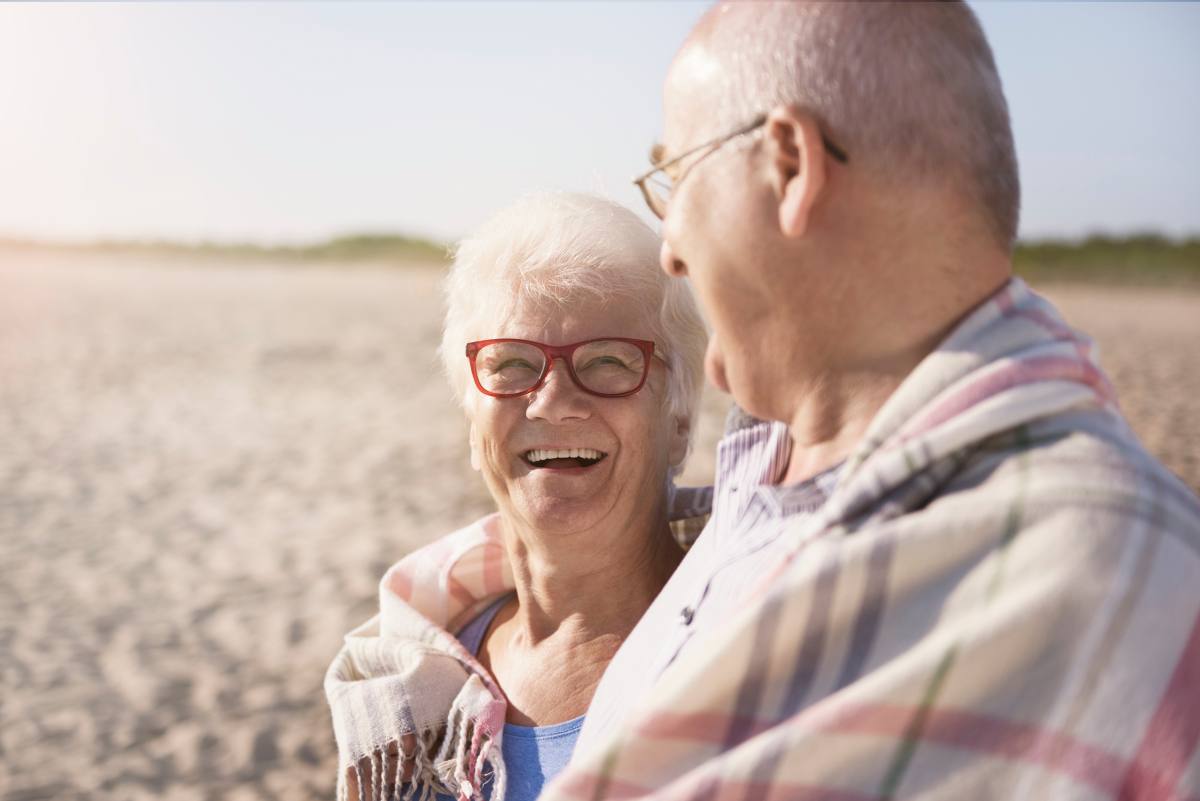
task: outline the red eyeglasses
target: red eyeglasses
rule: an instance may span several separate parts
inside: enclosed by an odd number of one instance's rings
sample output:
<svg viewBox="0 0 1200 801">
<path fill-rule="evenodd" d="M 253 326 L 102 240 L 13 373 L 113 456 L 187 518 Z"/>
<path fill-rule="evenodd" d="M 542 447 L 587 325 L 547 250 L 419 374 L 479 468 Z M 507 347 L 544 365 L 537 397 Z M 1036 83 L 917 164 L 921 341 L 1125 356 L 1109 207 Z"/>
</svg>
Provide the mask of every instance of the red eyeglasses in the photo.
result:
<svg viewBox="0 0 1200 801">
<path fill-rule="evenodd" d="M 505 338 L 475 341 L 466 344 L 466 355 L 470 362 L 473 379 L 479 391 L 491 397 L 510 398 L 533 392 L 541 387 L 550 373 L 554 358 L 561 358 L 575 384 L 588 394 L 612 398 L 632 395 L 641 389 L 648 375 L 651 358 L 655 356 L 655 343 L 647 340 L 614 337 L 588 340 L 560 346 L 554 346 L 529 340 Z"/>
</svg>

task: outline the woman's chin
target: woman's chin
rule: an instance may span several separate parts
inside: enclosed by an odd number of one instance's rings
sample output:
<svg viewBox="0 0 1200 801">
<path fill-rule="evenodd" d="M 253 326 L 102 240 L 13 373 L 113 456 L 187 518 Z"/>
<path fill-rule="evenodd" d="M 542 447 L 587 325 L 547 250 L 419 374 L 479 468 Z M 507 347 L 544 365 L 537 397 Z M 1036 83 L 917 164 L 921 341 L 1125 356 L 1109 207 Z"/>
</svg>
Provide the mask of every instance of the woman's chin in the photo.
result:
<svg viewBox="0 0 1200 801">
<path fill-rule="evenodd" d="M 510 496 L 511 510 L 517 520 L 537 531 L 564 534 L 601 528 L 608 524 L 620 527 L 623 522 L 612 518 L 622 515 L 623 504 L 619 503 L 620 493 L 608 482 L 592 485 L 560 481 L 560 477 L 538 476 L 522 482 L 522 491 Z"/>
<path fill-rule="evenodd" d="M 589 529 L 602 522 L 611 505 L 603 503 L 601 498 L 593 497 L 565 497 L 561 495 L 540 495 L 528 498 L 517 509 L 519 516 L 536 530 L 545 531 L 561 531 L 565 532 Z"/>
</svg>

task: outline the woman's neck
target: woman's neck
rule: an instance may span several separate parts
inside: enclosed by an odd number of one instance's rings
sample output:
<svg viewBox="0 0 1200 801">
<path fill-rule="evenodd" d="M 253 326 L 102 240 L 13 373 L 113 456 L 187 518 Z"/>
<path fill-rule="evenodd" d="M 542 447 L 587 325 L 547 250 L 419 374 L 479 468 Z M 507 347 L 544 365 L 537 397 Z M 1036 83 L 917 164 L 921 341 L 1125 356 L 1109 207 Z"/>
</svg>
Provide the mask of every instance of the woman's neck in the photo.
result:
<svg viewBox="0 0 1200 801">
<path fill-rule="evenodd" d="M 565 721 L 583 714 L 608 663 L 677 566 L 683 554 L 671 535 L 663 510 L 651 520 L 623 525 L 617 530 L 577 532 L 567 536 L 542 536 L 542 532 L 506 530 L 507 546 L 516 584 L 516 597 L 499 611 L 486 633 L 478 655 L 508 697 L 507 721 L 521 725 L 544 725 Z"/>
<path fill-rule="evenodd" d="M 678 565 L 683 553 L 670 534 L 665 512 L 649 520 L 624 523 L 616 530 L 594 530 L 563 537 L 537 532 L 507 532 L 507 546 L 516 586 L 517 602 L 514 617 L 522 644 L 535 646 L 552 636 L 578 642 L 613 634 L 623 639 L 638 621 Z"/>
</svg>

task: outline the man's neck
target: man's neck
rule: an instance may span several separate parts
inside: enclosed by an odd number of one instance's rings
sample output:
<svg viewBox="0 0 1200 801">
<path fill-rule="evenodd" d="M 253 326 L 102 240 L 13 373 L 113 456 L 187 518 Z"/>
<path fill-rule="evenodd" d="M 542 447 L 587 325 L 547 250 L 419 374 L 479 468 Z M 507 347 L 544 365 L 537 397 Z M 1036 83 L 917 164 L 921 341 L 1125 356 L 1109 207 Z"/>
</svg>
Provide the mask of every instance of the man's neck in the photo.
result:
<svg viewBox="0 0 1200 801">
<path fill-rule="evenodd" d="M 788 425 L 792 443 L 788 463 L 780 484 L 793 484 L 805 481 L 845 460 L 859 443 L 878 411 L 903 380 L 903 375 L 885 373 L 843 381 L 839 385 L 831 380 L 822 381 L 820 388 L 805 395 Z"/>
<path fill-rule="evenodd" d="M 865 434 L 871 422 L 888 399 L 924 358 L 936 348 L 963 319 L 1008 281 L 1006 262 L 992 264 L 987 277 L 977 279 L 976 286 L 962 292 L 962 296 L 927 314 L 924 328 L 911 331 L 906 338 L 896 337 L 909 344 L 894 348 L 884 357 L 860 360 L 858 369 L 827 372 L 796 390 L 794 411 L 789 421 L 792 448 L 788 465 L 781 483 L 795 483 L 806 480 L 848 458 Z"/>
</svg>

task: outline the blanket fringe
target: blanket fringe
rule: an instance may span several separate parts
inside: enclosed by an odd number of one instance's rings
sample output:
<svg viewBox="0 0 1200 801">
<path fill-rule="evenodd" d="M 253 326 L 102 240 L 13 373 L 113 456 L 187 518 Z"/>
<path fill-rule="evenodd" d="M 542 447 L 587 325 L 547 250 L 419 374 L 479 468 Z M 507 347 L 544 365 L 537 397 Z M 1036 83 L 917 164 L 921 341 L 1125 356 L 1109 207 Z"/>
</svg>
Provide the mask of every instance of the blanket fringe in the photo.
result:
<svg viewBox="0 0 1200 801">
<path fill-rule="evenodd" d="M 439 793 L 465 801 L 484 801 L 484 787 L 491 781 L 490 801 L 503 801 L 506 783 L 502 758 L 495 738 L 489 735 L 482 739 L 475 760 L 471 760 L 472 743 L 475 735 L 475 725 L 470 716 L 456 710 L 444 729 L 440 727 L 427 730 L 417 737 L 414 746 L 406 752 L 396 740 L 346 767 L 339 776 L 337 795 L 338 801 L 430 801 Z M 411 768 L 409 781 L 402 781 L 406 765 Z"/>
</svg>

